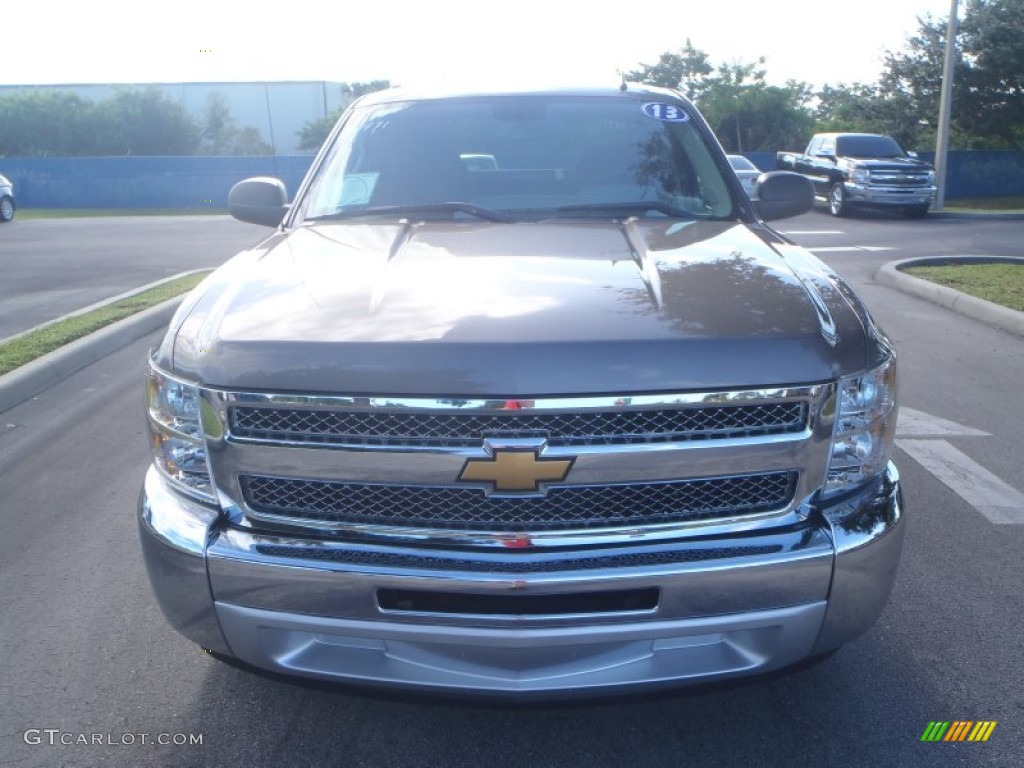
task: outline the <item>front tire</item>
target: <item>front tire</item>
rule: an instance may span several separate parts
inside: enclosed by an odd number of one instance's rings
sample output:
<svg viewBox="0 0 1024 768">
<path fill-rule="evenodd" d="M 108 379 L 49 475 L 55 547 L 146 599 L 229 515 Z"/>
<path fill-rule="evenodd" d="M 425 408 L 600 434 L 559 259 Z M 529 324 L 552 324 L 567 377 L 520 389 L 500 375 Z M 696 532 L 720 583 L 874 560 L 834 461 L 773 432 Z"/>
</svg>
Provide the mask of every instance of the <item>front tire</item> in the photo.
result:
<svg viewBox="0 0 1024 768">
<path fill-rule="evenodd" d="M 833 216 L 840 217 L 845 216 L 849 210 L 849 205 L 846 200 L 845 190 L 841 182 L 836 182 L 831 185 L 829 189 L 828 200 L 829 211 Z"/>
<path fill-rule="evenodd" d="M 0 199 L 0 222 L 8 222 L 12 220 L 14 216 L 15 208 L 13 198 L 6 196 Z"/>
<path fill-rule="evenodd" d="M 908 218 L 915 219 L 923 218 L 928 213 L 929 207 L 928 205 L 913 205 L 909 206 L 905 206 L 903 210 L 904 216 Z"/>
</svg>

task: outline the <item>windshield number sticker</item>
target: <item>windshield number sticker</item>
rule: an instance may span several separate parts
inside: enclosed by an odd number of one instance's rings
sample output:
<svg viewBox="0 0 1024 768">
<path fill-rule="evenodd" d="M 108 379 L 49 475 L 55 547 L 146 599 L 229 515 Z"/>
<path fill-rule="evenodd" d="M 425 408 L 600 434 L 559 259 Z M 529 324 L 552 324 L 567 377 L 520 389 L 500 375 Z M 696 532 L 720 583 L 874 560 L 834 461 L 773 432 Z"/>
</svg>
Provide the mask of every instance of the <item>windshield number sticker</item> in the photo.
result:
<svg viewBox="0 0 1024 768">
<path fill-rule="evenodd" d="M 669 122 L 687 122 L 690 118 L 687 112 L 679 106 L 670 103 L 660 102 L 652 102 L 644 104 L 642 108 L 645 114 L 650 117 L 659 120 Z"/>
</svg>

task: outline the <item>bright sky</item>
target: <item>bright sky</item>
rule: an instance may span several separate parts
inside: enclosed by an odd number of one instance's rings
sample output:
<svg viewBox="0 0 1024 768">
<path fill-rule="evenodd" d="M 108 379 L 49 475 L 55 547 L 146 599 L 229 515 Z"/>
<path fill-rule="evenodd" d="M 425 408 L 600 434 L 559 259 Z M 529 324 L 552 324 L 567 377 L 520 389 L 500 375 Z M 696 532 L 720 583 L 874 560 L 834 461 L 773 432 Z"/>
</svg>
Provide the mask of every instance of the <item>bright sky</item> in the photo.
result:
<svg viewBox="0 0 1024 768">
<path fill-rule="evenodd" d="M 497 82 L 582 83 L 614 81 L 616 71 L 655 62 L 661 52 L 679 49 L 688 37 L 714 61 L 750 62 L 765 55 L 769 82 L 781 83 L 791 78 L 820 84 L 876 80 L 886 49 L 898 49 L 917 26 L 917 16 L 945 17 L 951 0 L 638 0 L 601 3 L 597 0 L 343 0 L 264 3 L 259 0 L 173 0 L 164 3 L 133 0 L 48 1 L 17 0 L 4 4 L 0 84 L 286 80 L 363 81 L 381 78 L 409 85 L 484 79 Z"/>
</svg>

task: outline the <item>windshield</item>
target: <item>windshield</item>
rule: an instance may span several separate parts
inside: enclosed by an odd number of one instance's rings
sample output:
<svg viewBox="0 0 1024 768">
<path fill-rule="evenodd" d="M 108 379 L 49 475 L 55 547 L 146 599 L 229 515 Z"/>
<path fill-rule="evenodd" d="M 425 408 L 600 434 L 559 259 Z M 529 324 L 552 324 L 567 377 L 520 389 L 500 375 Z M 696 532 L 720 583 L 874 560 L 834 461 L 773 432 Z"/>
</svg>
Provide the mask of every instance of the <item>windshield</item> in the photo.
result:
<svg viewBox="0 0 1024 768">
<path fill-rule="evenodd" d="M 299 208 L 302 219 L 357 217 L 363 215 L 400 215 L 408 208 L 420 216 L 474 216 L 499 220 L 535 220 L 556 216 L 668 216 L 690 218 L 731 218 L 734 214 L 729 188 L 708 146 L 680 103 L 611 96 L 497 96 L 402 102 L 358 108 L 349 116 Z"/>
<path fill-rule="evenodd" d="M 888 136 L 844 136 L 837 139 L 836 155 L 844 157 L 881 158 L 905 156 L 903 152 L 895 140 Z"/>
</svg>

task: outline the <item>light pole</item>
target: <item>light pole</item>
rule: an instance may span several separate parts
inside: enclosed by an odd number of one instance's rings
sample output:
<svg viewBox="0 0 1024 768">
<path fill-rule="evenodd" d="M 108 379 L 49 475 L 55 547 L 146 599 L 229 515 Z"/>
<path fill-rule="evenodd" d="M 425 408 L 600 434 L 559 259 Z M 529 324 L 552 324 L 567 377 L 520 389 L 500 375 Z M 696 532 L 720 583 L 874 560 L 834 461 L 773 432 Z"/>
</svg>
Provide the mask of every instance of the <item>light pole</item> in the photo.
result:
<svg viewBox="0 0 1024 768">
<path fill-rule="evenodd" d="M 937 211 L 943 210 L 945 198 L 948 147 L 951 118 L 951 104 L 955 59 L 955 42 L 957 27 L 958 0 L 951 0 L 951 8 L 947 28 L 945 53 L 942 80 L 942 88 L 940 100 L 939 122 L 936 142 L 935 161 L 937 190 L 933 209 Z"/>
</svg>

